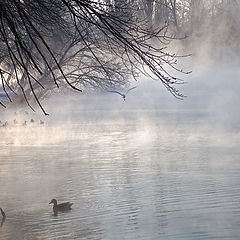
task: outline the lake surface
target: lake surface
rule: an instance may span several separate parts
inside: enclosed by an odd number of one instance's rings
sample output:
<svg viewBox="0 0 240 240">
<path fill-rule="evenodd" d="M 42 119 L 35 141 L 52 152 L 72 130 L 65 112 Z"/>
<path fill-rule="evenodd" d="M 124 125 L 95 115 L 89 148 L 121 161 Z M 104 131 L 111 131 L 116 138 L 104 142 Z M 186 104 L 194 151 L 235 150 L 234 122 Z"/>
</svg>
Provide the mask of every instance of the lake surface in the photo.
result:
<svg viewBox="0 0 240 240">
<path fill-rule="evenodd" d="M 190 112 L 170 113 L 153 112 L 149 110 L 140 113 L 128 112 L 120 116 L 111 116 L 102 111 L 101 116 L 94 112 L 84 113 L 84 117 L 79 117 L 74 120 L 54 119 L 49 118 L 44 125 L 34 124 L 25 126 L 17 125 L 0 128 L 0 206 L 5 210 L 7 217 L 0 230 L 0 240 L 66 239 L 117 240 L 154 240 L 158 239 L 169 240 L 181 239 L 185 240 L 240 239 L 240 135 L 238 129 L 220 127 L 200 115 L 194 115 Z M 61 202 L 70 201 L 74 203 L 72 211 L 52 215 L 52 206 L 48 204 L 53 197 Z"/>
</svg>

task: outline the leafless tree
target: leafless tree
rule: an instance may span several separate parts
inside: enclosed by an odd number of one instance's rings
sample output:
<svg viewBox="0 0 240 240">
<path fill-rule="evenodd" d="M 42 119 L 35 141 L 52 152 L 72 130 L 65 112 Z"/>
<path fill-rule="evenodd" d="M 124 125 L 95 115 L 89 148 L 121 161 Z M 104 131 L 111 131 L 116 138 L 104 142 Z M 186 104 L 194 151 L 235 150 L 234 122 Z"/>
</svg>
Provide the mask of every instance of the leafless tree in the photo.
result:
<svg viewBox="0 0 240 240">
<path fill-rule="evenodd" d="M 113 86 L 121 87 L 128 83 L 131 75 L 135 79 L 141 74 L 160 80 L 163 84 L 175 97 L 180 98 L 185 97 L 176 89 L 176 85 L 183 81 L 171 75 L 167 69 L 169 67 L 177 71 L 184 72 L 176 67 L 178 55 L 168 53 L 166 47 L 172 39 L 168 32 L 168 24 L 164 24 L 161 28 L 149 28 L 149 22 L 141 15 L 142 10 L 135 1 L 123 0 L 107 0 L 103 1 L 91 0 L 2 0 L 0 4 L 0 78 L 3 90 L 15 92 L 17 101 L 24 99 L 31 108 L 34 101 L 39 105 L 43 112 L 47 115 L 40 101 L 60 87 L 69 88 L 80 92 L 87 87 L 106 89 Z M 8 95 L 9 102 L 15 99 Z"/>
</svg>

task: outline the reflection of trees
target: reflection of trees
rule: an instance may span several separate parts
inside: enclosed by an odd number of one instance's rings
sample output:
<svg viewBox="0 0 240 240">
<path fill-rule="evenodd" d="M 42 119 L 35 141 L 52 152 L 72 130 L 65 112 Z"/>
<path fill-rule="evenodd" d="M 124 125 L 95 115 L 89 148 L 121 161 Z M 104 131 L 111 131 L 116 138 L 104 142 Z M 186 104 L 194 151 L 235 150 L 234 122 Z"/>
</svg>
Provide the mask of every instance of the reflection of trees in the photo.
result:
<svg viewBox="0 0 240 240">
<path fill-rule="evenodd" d="M 26 101 L 31 108 L 31 103 L 36 101 L 46 115 L 40 101 L 61 87 L 68 88 L 80 91 L 85 88 L 95 88 L 106 89 L 112 87 L 120 87 L 128 83 L 130 76 L 136 79 L 140 73 L 160 80 L 169 91 L 176 97 L 182 98 L 184 96 L 173 86 L 181 81 L 170 74 L 163 66 L 169 66 L 178 71 L 176 67 L 176 55 L 167 53 L 165 47 L 171 39 L 167 34 L 168 24 L 163 24 L 161 28 L 149 27 L 149 21 L 145 21 L 140 7 L 131 1 L 122 0 L 108 1 L 101 1 L 75 0 L 69 1 L 61 0 L 51 1 L 47 0 L 35 1 L 12 0 L 0 2 L 0 75 L 3 89 L 10 90 L 19 94 L 16 98 L 18 102 Z"/>
</svg>

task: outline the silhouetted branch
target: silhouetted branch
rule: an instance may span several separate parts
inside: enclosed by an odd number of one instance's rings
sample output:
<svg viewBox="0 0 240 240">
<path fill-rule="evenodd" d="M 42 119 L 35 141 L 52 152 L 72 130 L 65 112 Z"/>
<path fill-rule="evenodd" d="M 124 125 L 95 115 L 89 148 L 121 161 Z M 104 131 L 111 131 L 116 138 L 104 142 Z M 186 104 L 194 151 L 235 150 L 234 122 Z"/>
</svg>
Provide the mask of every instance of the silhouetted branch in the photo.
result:
<svg viewBox="0 0 240 240">
<path fill-rule="evenodd" d="M 6 85 L 12 91 L 23 97 L 29 106 L 33 109 L 32 103 L 36 102 L 43 112 L 47 115 L 40 101 L 48 95 L 56 88 L 67 87 L 81 92 L 83 88 L 91 87 L 105 89 L 116 86 L 124 86 L 132 76 L 136 80 L 140 73 L 155 79 L 160 80 L 163 84 L 175 97 L 180 98 L 184 97 L 175 86 L 183 81 L 167 72 L 166 67 L 170 67 L 178 72 L 190 73 L 180 70 L 176 65 L 176 61 L 179 56 L 166 52 L 166 47 L 175 36 L 168 35 L 168 24 L 164 23 L 161 27 L 149 26 L 149 22 L 141 13 L 138 2 L 123 0 L 108 1 L 82 0 L 57 0 L 53 1 L 45 0 L 30 1 L 12 0 L 8 1 L 2 0 L 0 4 L 0 68 L 3 72 L 12 72 L 11 77 L 7 82 L 0 74 L 3 89 Z"/>
</svg>

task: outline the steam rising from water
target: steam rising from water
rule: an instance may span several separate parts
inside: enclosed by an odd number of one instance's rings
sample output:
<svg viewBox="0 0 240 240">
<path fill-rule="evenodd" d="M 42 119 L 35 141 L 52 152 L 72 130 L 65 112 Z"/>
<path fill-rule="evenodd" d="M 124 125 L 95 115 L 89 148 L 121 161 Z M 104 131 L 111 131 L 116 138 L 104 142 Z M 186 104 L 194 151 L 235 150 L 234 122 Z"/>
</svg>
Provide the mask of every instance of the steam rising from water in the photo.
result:
<svg viewBox="0 0 240 240">
<path fill-rule="evenodd" d="M 233 144 L 239 143 L 240 115 L 236 108 L 240 103 L 240 99 L 238 91 L 240 82 L 238 80 L 240 76 L 240 71 L 235 68 L 228 69 L 226 65 L 220 65 L 223 67 L 202 71 L 195 71 L 193 74 L 186 76 L 188 83 L 183 86 L 182 90 L 188 96 L 183 101 L 176 99 L 166 92 L 160 83 L 151 81 L 142 80 L 137 83 L 138 87 L 129 93 L 125 102 L 116 94 L 104 92 L 100 94 L 79 95 L 75 94 L 71 96 L 57 96 L 43 103 L 50 116 L 44 116 L 40 111 L 36 114 L 27 109 L 15 112 L 8 111 L 3 111 L 1 118 L 2 123 L 8 120 L 9 126 L 0 128 L 2 137 L 0 140 L 0 145 L 7 145 L 18 146 L 25 145 L 38 146 L 63 145 L 68 141 L 77 146 L 79 140 L 87 139 L 97 131 L 102 131 L 104 135 L 124 135 L 124 132 L 115 132 L 115 128 L 112 123 L 124 126 L 128 125 L 133 136 L 128 136 L 130 140 L 131 144 L 144 144 L 149 141 L 153 141 L 157 138 L 166 139 L 170 141 L 174 141 L 176 135 L 182 135 L 185 143 L 190 142 L 206 141 L 210 144 L 216 145 Z M 152 122 L 153 116 L 158 122 Z M 17 119 L 17 124 L 13 124 L 14 119 Z M 29 119 L 35 119 L 32 124 Z M 161 129 L 157 134 L 156 128 Z M 44 124 L 40 125 L 40 121 L 44 121 Z M 27 125 L 23 126 L 25 120 Z"/>
<path fill-rule="evenodd" d="M 239 126 L 239 115 L 234 104 L 238 105 L 239 101 L 236 90 L 228 85 L 218 85 L 219 81 L 224 84 L 227 75 L 231 83 L 238 73 L 215 74 L 209 72 L 205 74 L 195 74 L 185 87 L 187 98 L 181 102 L 167 94 L 158 82 L 139 82 L 138 88 L 128 96 L 125 102 L 119 96 L 106 93 L 99 95 L 56 97 L 44 104 L 51 116 L 44 117 L 41 113 L 33 114 L 27 109 L 16 114 L 9 112 L 1 115 L 1 122 L 8 121 L 10 125 L 0 128 L 1 137 L 0 174 L 0 201 L 7 214 L 7 219 L 1 230 L 3 240 L 16 239 L 63 239 L 135 239 L 140 236 L 144 239 L 166 239 L 166 236 L 181 236 L 186 240 L 195 238 L 198 232 L 205 239 L 222 236 L 229 240 L 234 234 L 239 236 L 239 223 L 235 221 L 239 216 L 239 160 L 238 162 L 240 137 Z M 75 206 L 71 212 L 54 217 L 48 203 L 53 196 L 61 201 L 73 201 Z M 21 125 L 27 120 L 27 126 Z M 13 123 L 15 117 L 18 123 Z M 40 125 L 40 119 L 45 123 Z"/>
</svg>

